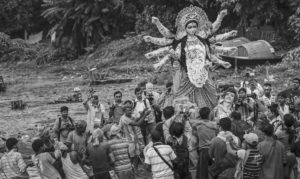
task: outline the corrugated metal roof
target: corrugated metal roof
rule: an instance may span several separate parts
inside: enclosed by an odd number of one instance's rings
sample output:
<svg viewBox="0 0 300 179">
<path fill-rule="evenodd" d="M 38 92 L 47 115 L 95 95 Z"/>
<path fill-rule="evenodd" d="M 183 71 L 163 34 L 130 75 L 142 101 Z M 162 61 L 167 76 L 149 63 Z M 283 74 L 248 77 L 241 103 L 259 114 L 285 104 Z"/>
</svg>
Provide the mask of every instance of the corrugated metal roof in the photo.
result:
<svg viewBox="0 0 300 179">
<path fill-rule="evenodd" d="M 224 47 L 236 47 L 246 43 L 248 43 L 251 41 L 244 37 L 240 37 L 238 38 L 237 38 L 230 40 L 225 41 L 217 43 L 217 45 L 220 45 Z"/>
<path fill-rule="evenodd" d="M 276 56 L 274 54 L 274 49 L 267 41 L 263 40 L 257 40 L 259 41 L 255 41 L 243 44 L 242 45 L 238 47 L 238 57 L 243 57 L 247 59 L 269 59 L 276 58 Z"/>
</svg>

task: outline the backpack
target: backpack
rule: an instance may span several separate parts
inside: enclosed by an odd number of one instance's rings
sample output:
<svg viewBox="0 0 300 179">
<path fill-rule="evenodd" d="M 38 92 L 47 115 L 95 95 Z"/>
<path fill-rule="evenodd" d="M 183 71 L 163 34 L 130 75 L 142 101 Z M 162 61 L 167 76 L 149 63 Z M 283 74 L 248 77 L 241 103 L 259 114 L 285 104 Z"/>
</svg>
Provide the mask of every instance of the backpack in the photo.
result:
<svg viewBox="0 0 300 179">
<path fill-rule="evenodd" d="M 184 134 L 182 144 L 176 143 L 176 144 L 172 146 L 172 148 L 174 151 L 177 157 L 177 161 L 174 165 L 174 168 L 177 173 L 181 176 L 185 176 L 189 175 L 189 155 L 188 144 L 188 140 L 186 136 Z"/>
<path fill-rule="evenodd" d="M 237 164 L 236 171 L 234 177 L 234 179 L 243 179 L 243 173 L 244 167 L 248 159 L 250 151 L 248 150 L 246 150 L 245 156 L 244 160 L 240 159 Z"/>
<path fill-rule="evenodd" d="M 59 117 L 59 121 L 58 130 L 59 128 L 58 137 L 58 141 L 60 141 L 60 133 L 61 123 L 61 119 L 62 121 L 61 117 Z M 71 125 L 71 129 L 73 129 L 73 131 L 75 127 L 73 122 L 72 118 L 68 116 L 68 120 L 70 121 Z"/>
</svg>

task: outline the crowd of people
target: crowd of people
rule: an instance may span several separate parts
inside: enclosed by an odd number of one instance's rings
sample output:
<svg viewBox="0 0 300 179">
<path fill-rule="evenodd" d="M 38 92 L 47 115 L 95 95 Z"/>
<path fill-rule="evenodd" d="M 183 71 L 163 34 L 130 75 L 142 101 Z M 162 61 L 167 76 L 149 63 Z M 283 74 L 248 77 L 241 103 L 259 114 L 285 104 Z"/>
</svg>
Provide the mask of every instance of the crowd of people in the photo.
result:
<svg viewBox="0 0 300 179">
<path fill-rule="evenodd" d="M 147 171 L 153 179 L 234 179 L 297 179 L 300 168 L 300 139 L 298 127 L 300 126 L 300 78 L 293 78 L 290 89 L 274 94 L 272 84 L 268 82 L 262 85 L 253 78 L 242 81 L 239 87 L 226 86 L 220 93 L 218 105 L 213 108 L 205 107 L 199 109 L 185 98 L 179 100 L 174 98 L 172 82 L 167 83 L 165 91 L 161 94 L 155 91 L 152 82 L 143 82 L 138 84 L 134 91 L 136 99 L 123 101 L 122 91 L 114 91 L 114 101 L 109 107 L 108 118 L 105 109 L 98 96 L 91 92 L 82 104 L 87 112 L 87 119 L 74 121 L 69 115 L 67 106 L 61 107 L 61 116 L 54 122 L 53 133 L 45 129 L 41 135 L 32 140 L 32 148 L 34 152 L 30 164 L 25 163 L 22 155 L 18 150 L 18 139 L 9 137 L 6 141 L 7 150 L 0 160 L 0 169 L 2 178 L 13 179 L 19 178 L 66 179 L 135 179 L 139 173 Z"/>
</svg>

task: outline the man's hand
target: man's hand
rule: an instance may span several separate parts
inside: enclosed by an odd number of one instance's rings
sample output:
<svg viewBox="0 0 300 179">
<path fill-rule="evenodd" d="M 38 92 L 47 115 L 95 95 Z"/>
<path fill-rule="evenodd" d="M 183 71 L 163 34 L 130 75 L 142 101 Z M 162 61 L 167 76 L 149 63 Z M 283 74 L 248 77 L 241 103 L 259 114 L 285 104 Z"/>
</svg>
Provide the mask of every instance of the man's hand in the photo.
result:
<svg viewBox="0 0 300 179">
<path fill-rule="evenodd" d="M 160 20 L 156 17 L 152 17 L 151 21 L 153 24 L 157 24 L 159 21 Z"/>
</svg>

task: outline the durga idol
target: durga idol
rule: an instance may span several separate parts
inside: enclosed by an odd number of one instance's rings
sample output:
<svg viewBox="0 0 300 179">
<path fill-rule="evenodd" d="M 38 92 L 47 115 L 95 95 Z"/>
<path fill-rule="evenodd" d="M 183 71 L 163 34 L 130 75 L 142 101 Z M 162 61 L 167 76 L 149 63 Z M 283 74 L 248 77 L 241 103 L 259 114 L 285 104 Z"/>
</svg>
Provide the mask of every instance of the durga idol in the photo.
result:
<svg viewBox="0 0 300 179">
<path fill-rule="evenodd" d="M 217 102 L 217 94 L 215 86 L 210 77 L 210 68 L 213 64 L 220 65 L 226 68 L 230 67 L 230 63 L 222 61 L 218 56 L 217 53 L 224 51 L 232 51 L 232 49 L 221 48 L 213 45 L 215 43 L 236 35 L 236 30 L 228 33 L 215 36 L 214 35 L 227 11 L 222 11 L 219 15 L 216 21 L 212 24 L 208 19 L 206 14 L 201 8 L 194 6 L 190 6 L 180 11 L 176 19 L 176 23 L 177 31 L 176 35 L 171 34 L 171 32 L 161 24 L 157 18 L 153 18 L 159 30 L 164 37 L 162 38 L 157 38 L 145 35 L 144 40 L 164 47 L 146 54 L 147 58 L 159 57 L 163 56 L 162 60 L 154 67 L 156 68 L 172 58 L 179 62 L 180 67 L 176 75 L 173 76 L 173 81 L 178 87 L 175 91 L 175 98 L 188 97 L 191 102 L 197 104 L 198 108 L 207 107 L 213 108 Z"/>
</svg>

